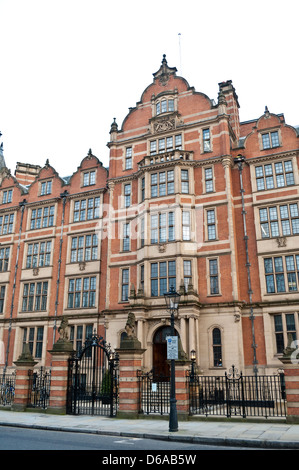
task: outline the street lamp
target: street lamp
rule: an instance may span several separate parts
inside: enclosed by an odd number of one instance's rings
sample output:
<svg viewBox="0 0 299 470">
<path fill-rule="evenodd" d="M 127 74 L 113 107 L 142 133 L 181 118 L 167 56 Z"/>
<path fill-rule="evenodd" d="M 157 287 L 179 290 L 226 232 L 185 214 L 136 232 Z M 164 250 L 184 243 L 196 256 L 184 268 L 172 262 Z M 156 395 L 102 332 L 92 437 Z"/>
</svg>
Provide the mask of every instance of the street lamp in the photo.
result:
<svg viewBox="0 0 299 470">
<path fill-rule="evenodd" d="M 191 365 L 191 376 L 192 382 L 194 381 L 195 371 L 196 352 L 194 349 L 193 350 L 192 349 L 190 353 Z"/>
<path fill-rule="evenodd" d="M 169 431 L 174 432 L 178 431 L 178 424 L 176 404 L 175 385 L 175 359 L 171 358 L 171 366 L 170 389 L 170 404 L 169 427 Z M 174 326 L 174 316 L 178 309 L 180 298 L 180 294 L 175 291 L 173 285 L 169 292 L 164 294 L 166 304 L 171 316 L 171 335 L 173 338 L 175 333 Z"/>
</svg>

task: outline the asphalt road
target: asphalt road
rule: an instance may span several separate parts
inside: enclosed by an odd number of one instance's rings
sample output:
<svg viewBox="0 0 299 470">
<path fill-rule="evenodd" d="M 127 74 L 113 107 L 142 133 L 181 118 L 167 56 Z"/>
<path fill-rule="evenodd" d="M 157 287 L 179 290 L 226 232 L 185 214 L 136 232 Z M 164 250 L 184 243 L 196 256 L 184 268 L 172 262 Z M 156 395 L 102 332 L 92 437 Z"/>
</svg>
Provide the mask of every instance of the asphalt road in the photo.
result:
<svg viewBox="0 0 299 470">
<path fill-rule="evenodd" d="M 192 455 L 192 451 L 211 450 L 209 451 L 222 450 L 248 450 L 248 448 L 211 446 L 174 442 L 169 442 L 162 440 L 157 440 L 119 437 L 115 436 L 107 436 L 84 433 L 42 430 L 4 426 L 0 426 L 0 451 L 47 450 L 59 450 L 74 451 L 78 450 L 87 451 L 109 451 L 116 452 L 118 456 L 119 451 L 126 451 L 133 455 L 135 451 L 137 455 L 146 455 L 147 451 L 178 452 L 185 456 Z M 153 464 L 154 462 L 147 461 L 146 464 Z M 144 453 L 140 454 L 141 450 Z"/>
</svg>

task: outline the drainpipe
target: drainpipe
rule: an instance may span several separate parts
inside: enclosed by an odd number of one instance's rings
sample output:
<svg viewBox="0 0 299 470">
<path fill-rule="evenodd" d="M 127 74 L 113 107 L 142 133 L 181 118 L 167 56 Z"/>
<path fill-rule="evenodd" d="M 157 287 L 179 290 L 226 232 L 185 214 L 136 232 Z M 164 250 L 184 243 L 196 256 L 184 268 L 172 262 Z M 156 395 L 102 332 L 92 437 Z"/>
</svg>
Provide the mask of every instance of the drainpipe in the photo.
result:
<svg viewBox="0 0 299 470">
<path fill-rule="evenodd" d="M 12 326 L 12 319 L 14 304 L 15 293 L 16 283 L 16 279 L 18 267 L 18 264 L 20 248 L 21 241 L 22 229 L 23 220 L 26 201 L 26 199 L 23 200 L 23 201 L 18 204 L 21 208 L 21 217 L 19 233 L 19 237 L 17 251 L 16 261 L 14 275 L 13 290 L 11 302 L 10 316 L 8 332 L 8 337 L 6 353 L 6 358 L 4 367 L 3 374 L 5 374 L 7 368 L 10 343 L 10 339 Z"/>
<path fill-rule="evenodd" d="M 66 199 L 69 193 L 65 190 L 64 192 L 60 194 L 61 199 L 62 197 L 63 205 L 62 217 L 61 228 L 60 243 L 59 252 L 58 269 L 58 273 L 56 291 L 55 311 L 54 316 L 53 340 L 53 344 L 54 346 L 56 336 L 56 332 L 57 312 L 58 307 L 59 287 L 60 282 L 61 260 L 62 247 L 63 239 L 63 233 L 64 223 L 65 211 Z"/>
<path fill-rule="evenodd" d="M 242 175 L 243 165 L 245 161 L 245 157 L 239 154 L 238 157 L 234 159 L 234 163 L 238 165 L 239 172 L 240 178 L 240 190 L 242 201 L 242 214 L 243 220 L 244 236 L 246 256 L 246 263 L 248 283 L 248 289 L 250 308 L 250 315 L 252 335 L 253 361 L 253 370 L 256 377 L 258 373 L 257 363 L 258 364 L 256 353 L 257 345 L 255 339 L 255 327 L 254 322 L 255 318 L 253 313 L 252 300 L 252 295 L 253 293 L 251 284 L 250 267 L 248 245 L 248 239 L 246 223 L 246 215 L 244 197 L 245 189 L 244 191 Z"/>
</svg>

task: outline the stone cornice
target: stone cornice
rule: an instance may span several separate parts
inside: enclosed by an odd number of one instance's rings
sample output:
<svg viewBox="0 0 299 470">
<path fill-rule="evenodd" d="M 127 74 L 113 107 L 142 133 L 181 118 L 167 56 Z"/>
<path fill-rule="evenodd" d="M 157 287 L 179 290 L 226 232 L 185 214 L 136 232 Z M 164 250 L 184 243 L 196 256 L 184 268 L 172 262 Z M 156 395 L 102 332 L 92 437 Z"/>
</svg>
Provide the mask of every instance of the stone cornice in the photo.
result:
<svg viewBox="0 0 299 470">
<path fill-rule="evenodd" d="M 91 190 L 82 192 L 80 192 L 73 194 L 68 194 L 67 198 L 72 199 L 79 199 L 91 196 L 99 196 L 103 194 L 107 188 L 105 187 L 101 187 L 103 188 L 95 188 Z M 59 197 L 58 201 L 60 199 Z"/>
<path fill-rule="evenodd" d="M 287 158 L 291 158 L 295 157 L 299 155 L 299 149 L 295 149 L 290 151 L 273 154 L 264 155 L 260 155 L 256 157 L 246 159 L 246 163 L 251 164 L 256 164 L 257 162 L 261 162 L 277 160 Z"/>
</svg>

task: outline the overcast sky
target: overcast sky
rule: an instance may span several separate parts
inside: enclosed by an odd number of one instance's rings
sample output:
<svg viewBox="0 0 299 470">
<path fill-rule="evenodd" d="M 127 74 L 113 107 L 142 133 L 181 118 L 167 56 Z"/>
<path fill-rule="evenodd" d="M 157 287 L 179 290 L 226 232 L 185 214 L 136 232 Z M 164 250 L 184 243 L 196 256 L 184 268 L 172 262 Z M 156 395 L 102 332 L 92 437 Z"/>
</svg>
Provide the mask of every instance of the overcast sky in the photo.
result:
<svg viewBox="0 0 299 470">
<path fill-rule="evenodd" d="M 299 0 L 204 1 L 196 0 L 152 0 L 147 2 L 138 0 L 0 0 L 0 124 L 6 164 L 14 174 L 16 162 L 44 165 L 47 158 L 61 176 L 72 175 L 90 149 L 106 167 L 109 162 L 108 146 L 110 126 L 114 117 L 120 127 L 130 107 L 134 107 L 139 100 L 143 91 L 153 80 L 153 73 L 159 69 L 164 53 L 170 67 L 175 67 L 195 90 L 206 94 L 212 99 L 217 99 L 219 81 L 232 80 L 239 98 L 241 121 L 249 120 L 262 116 L 266 105 L 272 113 L 284 113 L 287 124 L 299 125 L 298 70 L 298 24 Z"/>
</svg>

